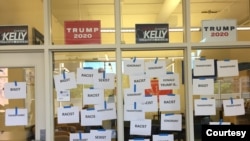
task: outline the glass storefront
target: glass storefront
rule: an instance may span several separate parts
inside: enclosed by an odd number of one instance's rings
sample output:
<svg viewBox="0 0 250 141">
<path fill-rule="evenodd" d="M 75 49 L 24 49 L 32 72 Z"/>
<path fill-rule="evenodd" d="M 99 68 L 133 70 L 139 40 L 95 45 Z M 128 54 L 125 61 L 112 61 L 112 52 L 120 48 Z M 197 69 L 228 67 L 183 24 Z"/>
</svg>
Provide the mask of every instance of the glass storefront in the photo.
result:
<svg viewBox="0 0 250 141">
<path fill-rule="evenodd" d="M 152 140 L 156 138 L 160 139 L 159 135 L 168 134 L 174 140 L 200 141 L 202 137 L 201 130 L 203 125 L 214 123 L 229 123 L 235 125 L 249 125 L 249 59 L 248 55 L 250 51 L 249 4 L 248 0 L 217 1 L 205 0 L 108 0 L 104 1 L 98 0 L 73 0 L 69 1 L 55 0 L 38 0 L 32 1 L 2 0 L 0 4 L 0 34 L 0 51 L 1 55 L 8 53 L 0 62 L 0 68 L 16 69 L 11 76 L 23 76 L 23 81 L 30 81 L 35 78 L 36 85 L 27 82 L 28 94 L 26 100 L 9 101 L 8 105 L 1 104 L 0 130 L 15 133 L 14 127 L 5 126 L 3 111 L 16 106 L 28 109 L 28 123 L 24 127 L 23 138 L 29 137 L 31 132 L 36 135 L 31 139 L 42 140 L 53 140 L 57 141 L 58 135 L 66 135 L 67 140 L 73 139 L 82 140 L 89 135 L 103 135 L 113 141 L 132 141 L 138 139 Z M 226 111 L 223 102 L 233 102 L 243 102 L 242 108 L 235 113 Z M 203 66 L 205 61 L 214 67 L 211 75 L 206 73 L 206 69 L 201 71 L 202 75 L 197 75 L 194 67 Z M 206 98 L 215 107 L 212 111 L 206 110 L 199 110 L 199 102 L 203 103 Z M 225 70 L 221 73 L 218 69 L 218 63 L 225 63 L 222 61 L 235 63 L 223 68 L 238 68 L 234 70 Z M 209 88 L 200 86 L 201 80 L 208 80 Z M 15 53 L 25 53 L 21 58 L 15 57 Z M 4 64 L 5 60 L 11 60 L 9 66 Z M 39 53 L 39 58 L 30 54 L 35 53 Z M 1 82 L 8 77 L 0 76 Z M 0 134 L 0 141 L 6 133 Z M 234 71 L 235 75 L 225 75 Z M 23 71 L 16 74 L 17 69 Z M 100 134 L 96 131 L 105 131 Z M 200 64 L 195 66 L 195 62 Z M 2 92 L 0 96 L 4 97 Z"/>
<path fill-rule="evenodd" d="M 153 133 L 156 134 L 160 131 L 163 133 L 176 133 L 178 138 L 185 138 L 185 116 L 186 114 L 184 86 L 183 73 L 183 50 L 150 50 L 148 51 L 124 51 L 122 54 L 122 77 L 117 78 L 116 71 L 116 65 L 115 52 L 108 51 L 98 52 L 55 52 L 53 64 L 54 66 L 54 76 L 59 76 L 66 72 L 66 75 L 72 73 L 76 74 L 77 83 L 77 87 L 70 89 L 70 92 L 64 92 L 55 88 L 54 93 L 55 129 L 55 136 L 59 130 L 60 131 L 62 127 L 75 125 L 77 131 L 90 132 L 90 129 L 108 129 L 117 132 L 117 119 L 116 112 L 111 119 L 106 119 L 102 121 L 102 124 L 89 126 L 83 122 L 84 118 L 82 114 L 80 116 L 81 122 L 77 123 L 63 123 L 58 120 L 58 114 L 61 107 L 69 106 L 76 107 L 80 110 L 85 110 L 91 108 L 96 108 L 103 105 L 103 101 L 106 101 L 110 105 L 117 105 L 117 96 L 122 97 L 124 102 L 123 105 L 124 109 L 118 109 L 120 110 L 124 110 L 124 141 L 138 136 L 131 134 L 130 136 L 130 123 L 133 118 L 133 113 L 125 112 L 131 110 L 124 108 L 130 106 L 131 102 L 137 102 L 139 108 L 140 107 L 147 104 L 142 101 L 154 102 L 147 107 L 156 107 L 146 111 L 146 110 L 141 113 L 142 117 L 148 120 L 152 120 Z M 182 119 L 182 129 L 176 132 L 172 131 L 167 132 L 161 131 L 160 127 L 161 117 L 167 114 L 172 114 L 181 115 Z M 167 102 L 169 95 L 176 95 L 177 107 L 175 110 L 164 109 L 159 99 L 166 99 Z M 99 75 L 93 72 L 101 73 L 101 78 L 103 77 L 103 73 L 105 73 L 105 77 L 111 81 L 107 87 L 100 87 L 96 84 L 95 75 Z M 92 95 L 91 90 L 101 95 L 101 90 L 103 97 L 101 103 L 97 103 L 87 96 Z M 133 91 L 135 84 L 131 81 L 141 80 L 147 78 L 149 85 L 137 83 L 137 91 Z M 122 79 L 122 93 L 117 93 L 116 83 L 116 79 Z M 134 69 L 127 66 L 134 66 L 135 64 L 129 64 L 131 60 L 140 63 L 135 65 L 142 65 L 141 69 Z M 176 85 L 174 86 L 167 86 L 159 88 L 158 83 L 164 84 L 162 77 L 171 82 L 164 82 L 167 84 Z M 150 68 L 160 68 L 157 73 L 151 70 Z M 151 66 L 157 60 L 158 63 L 155 67 Z M 151 95 L 153 99 L 146 99 Z M 113 140 L 118 140 L 115 135 Z M 87 76 L 93 76 L 89 80 Z M 81 76 L 86 79 L 81 80 Z M 117 109 L 117 106 L 111 108 Z M 174 80 L 172 83 L 169 79 Z M 149 69 L 145 69 L 147 65 Z M 91 80 L 95 82 L 91 84 Z M 67 60 L 66 58 L 62 56 L 67 56 Z M 145 86 L 139 86 L 141 85 L 147 85 Z M 147 75 L 144 74 L 145 71 Z"/>
<path fill-rule="evenodd" d="M 193 97 L 193 102 L 196 108 L 198 108 L 198 100 L 205 99 L 209 100 L 214 101 L 215 108 L 214 112 L 210 111 L 211 113 L 207 115 L 203 115 L 199 112 L 195 112 L 194 117 L 194 134 L 196 140 L 200 140 L 202 136 L 199 134 L 202 127 L 202 125 L 207 125 L 215 123 L 219 124 L 223 124 L 244 125 L 248 125 L 249 123 L 248 102 L 249 104 L 249 58 L 242 57 L 249 53 L 249 49 L 239 48 L 227 48 L 225 49 L 201 49 L 193 50 L 193 52 L 199 52 L 199 56 L 196 56 L 193 60 L 193 68 L 202 64 L 196 63 L 201 61 L 207 61 L 207 65 L 209 61 L 213 62 L 214 66 L 214 73 L 205 77 L 201 75 L 196 77 L 193 73 L 193 81 L 206 80 L 212 80 L 211 87 L 212 93 L 206 92 L 199 92 L 198 88 L 194 90 Z M 237 113 L 230 115 L 231 113 L 225 110 L 225 102 L 231 99 L 231 102 L 239 100 L 243 100 L 243 108 L 246 108 L 242 112 L 246 113 L 242 115 L 237 115 Z M 224 71 L 221 72 L 220 68 L 222 67 L 221 63 L 228 63 L 231 62 L 236 62 L 229 66 L 234 66 L 238 69 L 236 72 L 231 74 Z M 213 53 L 215 52 L 222 54 L 219 56 Z M 205 84 L 205 81 L 199 84 Z M 240 109 L 237 110 L 241 111 Z"/>
</svg>

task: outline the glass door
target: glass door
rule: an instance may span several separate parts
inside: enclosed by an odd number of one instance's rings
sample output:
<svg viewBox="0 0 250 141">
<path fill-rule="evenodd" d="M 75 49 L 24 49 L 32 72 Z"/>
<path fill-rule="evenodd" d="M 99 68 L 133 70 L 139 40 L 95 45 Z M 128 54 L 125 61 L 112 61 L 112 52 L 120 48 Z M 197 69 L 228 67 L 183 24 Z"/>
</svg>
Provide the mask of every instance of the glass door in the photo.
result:
<svg viewBox="0 0 250 141">
<path fill-rule="evenodd" d="M 44 125 L 46 124 L 40 121 L 45 121 L 38 118 L 44 119 L 43 114 L 44 116 L 43 110 L 38 107 L 44 107 L 44 96 L 42 95 L 44 90 L 43 85 L 44 74 L 43 73 L 43 53 L 0 53 L 0 141 L 30 141 L 34 139 L 38 138 L 41 129 L 45 129 Z"/>
</svg>

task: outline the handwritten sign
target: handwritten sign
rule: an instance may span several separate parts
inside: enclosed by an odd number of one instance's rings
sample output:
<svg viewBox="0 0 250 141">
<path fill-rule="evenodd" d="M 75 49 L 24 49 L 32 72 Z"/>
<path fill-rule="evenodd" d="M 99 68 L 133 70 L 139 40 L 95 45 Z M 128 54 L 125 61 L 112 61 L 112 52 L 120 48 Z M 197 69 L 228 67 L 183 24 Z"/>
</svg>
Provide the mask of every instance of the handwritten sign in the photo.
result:
<svg viewBox="0 0 250 141">
<path fill-rule="evenodd" d="M 181 131 L 182 129 L 182 115 L 180 114 L 161 114 L 161 130 L 166 130 L 177 131 Z"/>
<path fill-rule="evenodd" d="M 139 120 L 145 119 L 145 110 L 144 112 L 143 107 L 141 103 L 127 104 L 125 102 L 124 107 L 124 121 Z"/>
<path fill-rule="evenodd" d="M 158 105 L 157 96 L 155 95 L 151 95 L 153 96 L 144 96 L 143 99 L 142 106 L 144 110 L 144 112 L 157 112 L 158 110 Z"/>
<path fill-rule="evenodd" d="M 139 89 L 138 91 L 136 88 L 132 89 L 130 88 L 126 88 L 128 89 L 124 89 L 124 102 L 128 104 L 133 104 L 135 102 L 142 102 L 142 100 L 144 96 L 144 91 Z M 135 85 L 134 87 L 136 87 Z"/>
<path fill-rule="evenodd" d="M 165 74 L 166 72 L 165 68 L 166 64 L 166 61 L 162 59 L 160 60 L 159 61 L 157 57 L 156 59 L 148 62 L 145 62 L 145 67 L 146 75 L 150 77 L 158 77 Z"/>
<path fill-rule="evenodd" d="M 196 95 L 213 95 L 214 93 L 214 79 L 212 78 L 202 78 L 198 79 L 193 79 L 193 94 Z"/>
<path fill-rule="evenodd" d="M 161 75 L 163 76 L 159 77 L 159 90 L 170 89 L 179 89 L 180 87 L 179 74 L 175 73 L 168 73 L 170 74 Z"/>
<path fill-rule="evenodd" d="M 90 130 L 90 134 L 91 138 L 90 136 L 90 141 L 111 141 L 111 139 L 112 131 L 110 130 Z"/>
<path fill-rule="evenodd" d="M 4 86 L 4 90 L 5 98 L 10 99 L 25 99 L 26 97 L 26 82 L 13 82 L 11 83 L 5 83 Z"/>
<path fill-rule="evenodd" d="M 76 77 L 77 84 L 81 84 L 85 85 L 86 84 L 93 85 L 94 83 L 94 76 L 98 74 L 98 70 L 96 69 L 89 69 L 85 68 L 87 69 L 81 68 L 77 68 L 77 79 Z"/>
<path fill-rule="evenodd" d="M 231 116 L 244 115 L 245 113 L 244 103 L 244 99 L 232 99 L 232 98 L 229 100 L 223 100 L 223 106 L 224 112 L 224 116 Z"/>
<path fill-rule="evenodd" d="M 58 118 L 58 123 L 79 123 L 79 111 L 78 107 L 59 107 L 58 110 L 58 114 L 57 112 Z"/>
<path fill-rule="evenodd" d="M 174 141 L 174 135 L 172 134 L 162 134 L 158 135 L 153 135 L 153 141 Z"/>
<path fill-rule="evenodd" d="M 201 116 L 212 115 L 216 115 L 216 103 L 215 99 L 195 99 L 194 102 L 195 111 L 195 115 L 198 116 L 203 115 Z"/>
<path fill-rule="evenodd" d="M 194 76 L 211 76 L 215 75 L 215 66 L 214 59 L 196 59 L 198 60 L 194 60 L 193 63 L 194 64 L 193 73 Z"/>
<path fill-rule="evenodd" d="M 140 75 L 144 74 L 144 59 L 140 59 L 134 58 L 130 60 L 124 60 L 124 66 L 123 64 L 124 68 L 124 74 L 130 75 L 134 75 L 138 74 Z"/>
<path fill-rule="evenodd" d="M 76 83 L 75 74 L 74 72 L 69 72 L 71 73 L 65 73 L 57 75 L 54 75 L 54 79 L 56 91 L 58 91 L 68 89 L 72 89 L 77 87 Z"/>
<path fill-rule="evenodd" d="M 148 119 L 144 119 L 146 120 L 134 120 L 130 121 L 130 135 L 151 135 L 151 127 L 152 121 Z"/>
<path fill-rule="evenodd" d="M 94 88 L 110 89 L 114 89 L 115 87 L 115 75 L 114 73 L 110 73 L 102 72 L 103 73 L 98 73 L 98 74 L 94 76 Z"/>
<path fill-rule="evenodd" d="M 137 90 L 144 89 L 142 90 L 147 89 L 151 88 L 150 79 L 150 78 L 145 75 L 137 75 L 135 76 L 131 75 L 129 76 L 130 84 L 130 88 L 134 88 L 135 85 Z"/>
<path fill-rule="evenodd" d="M 8 126 L 19 126 L 24 125 L 24 126 L 28 124 L 28 116 L 27 116 L 28 114 L 27 109 L 21 109 L 18 108 L 14 109 L 6 109 L 5 114 L 5 125 Z"/>
<path fill-rule="evenodd" d="M 70 133 L 70 141 L 89 141 L 90 137 L 90 133 L 84 133 L 78 132 L 80 133 Z"/>
<path fill-rule="evenodd" d="M 102 104 L 104 100 L 104 89 L 83 89 L 83 103 L 84 105 L 93 104 Z"/>
<path fill-rule="evenodd" d="M 176 94 L 169 94 L 167 95 L 161 95 L 159 96 L 160 104 L 160 111 L 179 111 L 180 109 L 180 95 Z"/>
<path fill-rule="evenodd" d="M 106 102 L 102 102 L 104 103 L 102 104 L 95 105 L 95 108 L 97 112 L 100 116 L 102 119 L 103 120 L 109 120 L 116 119 L 117 117 L 116 112 L 117 114 L 116 109 L 115 103 L 108 103 L 105 101 Z"/>
<path fill-rule="evenodd" d="M 85 110 L 81 110 L 81 125 L 84 126 L 98 126 L 102 125 L 102 121 L 101 117 L 98 112 L 94 109 L 83 109 Z"/>
<path fill-rule="evenodd" d="M 218 77 L 227 77 L 238 76 L 239 74 L 238 64 L 238 60 L 220 60 L 222 61 L 217 61 Z"/>
</svg>

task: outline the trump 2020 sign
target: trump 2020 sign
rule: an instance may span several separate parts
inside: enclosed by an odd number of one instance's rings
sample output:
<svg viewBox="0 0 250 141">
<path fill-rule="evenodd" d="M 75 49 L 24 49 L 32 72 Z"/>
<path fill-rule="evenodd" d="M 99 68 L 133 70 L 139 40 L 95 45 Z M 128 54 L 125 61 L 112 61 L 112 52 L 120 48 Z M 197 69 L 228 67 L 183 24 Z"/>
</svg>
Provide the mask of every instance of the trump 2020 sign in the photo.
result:
<svg viewBox="0 0 250 141">
<path fill-rule="evenodd" d="M 84 20 L 82 21 L 65 21 L 64 24 L 65 42 L 65 44 L 100 44 L 101 42 L 101 34 L 100 30 L 101 30 L 100 26 L 100 21 L 98 20 L 88 20 L 84 21 Z"/>
<path fill-rule="evenodd" d="M 219 20 L 203 20 L 202 23 L 202 42 L 226 42 L 230 41 L 233 42 L 237 41 L 237 21 L 233 19 L 223 19 Z"/>
</svg>

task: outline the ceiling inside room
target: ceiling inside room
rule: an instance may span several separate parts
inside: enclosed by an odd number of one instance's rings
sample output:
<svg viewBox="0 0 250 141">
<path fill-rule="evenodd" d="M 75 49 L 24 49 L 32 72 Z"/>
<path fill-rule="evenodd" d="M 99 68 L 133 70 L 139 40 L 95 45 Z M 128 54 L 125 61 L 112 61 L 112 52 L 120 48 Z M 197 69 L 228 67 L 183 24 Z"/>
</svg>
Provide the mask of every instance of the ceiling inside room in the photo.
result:
<svg viewBox="0 0 250 141">
<path fill-rule="evenodd" d="M 183 27 L 182 2 L 184 0 L 121 0 L 121 17 L 122 19 L 121 24 L 122 28 L 134 28 L 135 23 L 169 23 L 170 27 L 173 28 Z M 115 19 L 114 0 L 51 0 L 51 6 L 53 19 L 56 21 L 56 25 L 52 25 L 52 29 L 58 27 L 57 25 L 61 25 L 63 28 L 64 21 L 73 20 L 101 20 L 102 28 L 114 28 Z M 249 0 L 190 0 L 191 26 L 194 27 L 201 27 L 201 20 L 222 19 L 236 19 L 238 23 L 238 26 L 250 26 L 250 4 Z M 17 0 L 1 0 L 0 5 L 0 25 L 12 24 L 16 25 L 22 23 L 28 24 L 37 27 L 43 34 L 43 25 L 44 23 L 42 18 L 36 18 L 41 15 L 34 14 L 39 11 L 39 8 L 43 6 L 43 0 L 27 0 L 23 1 Z M 53 36 L 58 36 L 56 34 L 63 36 L 61 32 L 53 32 Z M 68 55 L 67 59 L 71 59 L 72 55 Z M 98 58 L 95 52 L 95 56 L 92 58 Z M 179 54 L 170 53 L 179 56 L 181 55 Z M 99 56 L 104 56 L 103 54 Z"/>
<path fill-rule="evenodd" d="M 121 0 L 121 24 L 122 28 L 134 28 L 136 23 L 169 23 L 171 28 L 176 28 L 183 27 L 182 0 Z M 62 25 L 64 24 L 64 21 L 73 20 L 101 20 L 102 28 L 114 28 L 114 10 L 114 0 L 52 0 L 52 13 L 55 19 Z M 201 27 L 201 20 L 222 19 L 236 19 L 238 26 L 250 26 L 250 5 L 249 0 L 190 0 L 191 24 L 192 27 Z M 175 51 L 175 53 L 170 53 L 168 54 L 179 56 L 183 55 L 181 51 Z M 105 55 L 96 55 L 96 59 L 97 57 Z M 166 56 L 165 52 L 162 56 Z M 141 56 L 144 56 L 143 52 Z M 136 54 L 137 56 L 141 54 Z M 111 56 L 112 52 L 109 56 Z"/>
<path fill-rule="evenodd" d="M 134 28 L 136 23 L 169 23 L 171 28 L 179 27 L 183 27 L 182 2 L 184 0 L 121 0 L 121 26 L 124 28 Z M 64 25 L 64 21 L 73 20 L 101 20 L 101 28 L 114 28 L 114 15 L 115 11 L 114 6 L 114 0 L 51 0 L 51 6 L 53 18 L 56 20 L 57 24 Z M 249 0 L 190 0 L 191 26 L 194 27 L 201 27 L 201 20 L 222 19 L 236 19 L 238 23 L 238 26 L 250 26 L 250 4 Z M 38 29 L 43 28 L 43 22 L 40 22 L 41 25 L 37 25 L 36 21 L 42 21 L 37 17 L 41 15 L 36 14 L 43 5 L 43 0 L 27 0 L 23 1 L 15 0 L 1 0 L 0 9 L 0 25 L 13 24 L 17 24 L 18 21 L 22 21 L 22 24 L 27 22 L 25 19 L 32 19 L 29 24 L 35 24 Z"/>
<path fill-rule="evenodd" d="M 169 23 L 170 27 L 174 28 L 177 27 L 183 27 L 182 2 L 184 0 L 121 0 L 121 26 L 124 28 L 134 28 L 136 23 Z M 114 28 L 114 15 L 115 11 L 114 6 L 114 0 L 51 0 L 51 6 L 53 19 L 63 27 L 64 21 L 71 20 L 101 20 L 102 28 Z M 236 19 L 238 23 L 238 26 L 250 26 L 250 4 L 249 0 L 190 0 L 191 26 L 194 27 L 201 27 L 201 20 L 216 19 Z M 1 0 L 0 9 L 0 25 L 16 24 L 34 24 L 42 32 L 43 25 L 42 18 L 38 18 L 43 11 L 40 11 L 43 6 L 43 0 L 27 0 L 23 1 L 17 0 Z M 29 23 L 27 23 L 27 19 L 31 19 Z M 36 25 L 38 21 L 40 25 Z"/>
<path fill-rule="evenodd" d="M 147 23 L 156 23 L 167 22 L 172 27 L 182 27 L 182 0 L 122 0 L 121 5 L 122 23 L 122 27 L 134 28 L 134 22 Z M 104 28 L 114 27 L 114 0 L 69 0 L 52 0 L 52 12 L 55 18 L 62 24 L 65 20 L 88 19 L 100 19 Z M 191 27 L 200 27 L 202 20 L 215 19 L 237 19 L 238 25 L 244 26 L 246 25 L 250 25 L 250 17 L 249 0 L 190 0 L 191 2 L 190 8 L 191 14 Z"/>
</svg>

